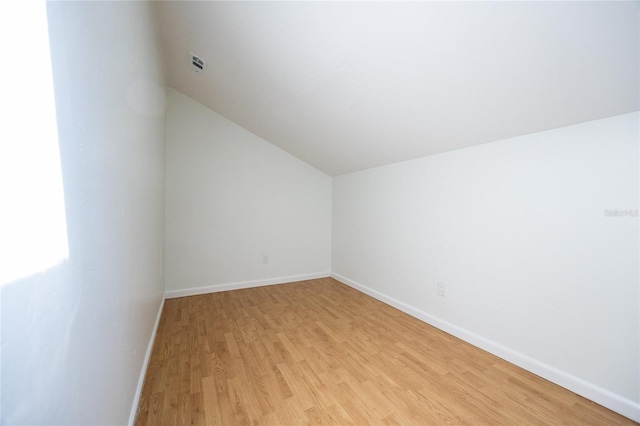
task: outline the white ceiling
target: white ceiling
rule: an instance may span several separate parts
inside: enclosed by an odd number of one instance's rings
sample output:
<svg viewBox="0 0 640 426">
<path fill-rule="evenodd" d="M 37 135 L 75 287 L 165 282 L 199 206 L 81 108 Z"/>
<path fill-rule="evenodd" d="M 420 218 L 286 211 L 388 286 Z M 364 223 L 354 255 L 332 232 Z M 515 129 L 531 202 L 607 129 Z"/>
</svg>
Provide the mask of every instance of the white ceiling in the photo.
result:
<svg viewBox="0 0 640 426">
<path fill-rule="evenodd" d="M 626 2 L 204 2 L 178 1 L 155 3 L 169 85 L 331 176 L 529 133 L 639 110 L 639 1 Z M 188 59 L 191 50 L 208 62 L 205 72 L 195 74 Z"/>
</svg>

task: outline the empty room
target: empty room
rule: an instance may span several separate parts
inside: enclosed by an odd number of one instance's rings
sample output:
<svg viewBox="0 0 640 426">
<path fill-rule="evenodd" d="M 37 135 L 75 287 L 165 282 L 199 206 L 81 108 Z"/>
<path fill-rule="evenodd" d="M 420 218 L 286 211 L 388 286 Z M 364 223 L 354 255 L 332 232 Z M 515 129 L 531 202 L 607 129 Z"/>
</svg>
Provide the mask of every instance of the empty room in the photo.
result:
<svg viewBox="0 0 640 426">
<path fill-rule="evenodd" d="M 14 1 L 0 4 L 0 35 L 5 85 L 1 102 L 6 117 L 0 128 L 0 425 L 239 425 L 250 424 L 549 425 L 631 425 L 640 423 L 640 157 L 640 1 L 354 1 L 184 1 Z"/>
</svg>

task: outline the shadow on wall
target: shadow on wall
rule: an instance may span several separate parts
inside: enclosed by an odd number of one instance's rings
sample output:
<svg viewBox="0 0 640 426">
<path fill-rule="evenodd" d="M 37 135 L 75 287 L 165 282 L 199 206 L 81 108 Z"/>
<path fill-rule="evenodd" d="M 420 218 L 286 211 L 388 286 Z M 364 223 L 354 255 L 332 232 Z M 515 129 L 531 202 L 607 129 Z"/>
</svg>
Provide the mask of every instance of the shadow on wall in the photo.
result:
<svg viewBox="0 0 640 426">
<path fill-rule="evenodd" d="M 2 367 L 0 384 L 2 413 L 0 424 L 15 424 L 27 418 L 47 421 L 42 416 L 59 417 L 73 406 L 64 401 L 72 395 L 81 399 L 82 389 L 68 389 L 77 386 L 75 381 L 68 379 L 75 374 L 72 367 L 85 363 L 85 354 L 72 348 L 77 348 L 78 328 L 83 326 L 77 320 L 83 293 L 67 284 L 71 269 L 67 260 L 58 265 L 38 274 L 9 283 L 0 289 L 1 341 L 0 363 Z M 49 390 L 66 388 L 65 395 L 51 395 Z M 35 406 L 34 401 L 49 402 L 40 406 Z"/>
</svg>

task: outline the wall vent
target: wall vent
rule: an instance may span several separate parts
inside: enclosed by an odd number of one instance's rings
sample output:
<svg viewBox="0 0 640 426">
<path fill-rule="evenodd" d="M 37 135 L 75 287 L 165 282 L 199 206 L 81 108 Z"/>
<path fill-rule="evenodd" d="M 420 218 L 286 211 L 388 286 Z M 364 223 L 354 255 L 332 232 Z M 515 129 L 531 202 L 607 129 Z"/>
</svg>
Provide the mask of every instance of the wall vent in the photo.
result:
<svg viewBox="0 0 640 426">
<path fill-rule="evenodd" d="M 204 70 L 206 63 L 202 58 L 192 52 L 189 52 L 190 63 L 195 71 L 196 72 L 200 72 Z"/>
</svg>

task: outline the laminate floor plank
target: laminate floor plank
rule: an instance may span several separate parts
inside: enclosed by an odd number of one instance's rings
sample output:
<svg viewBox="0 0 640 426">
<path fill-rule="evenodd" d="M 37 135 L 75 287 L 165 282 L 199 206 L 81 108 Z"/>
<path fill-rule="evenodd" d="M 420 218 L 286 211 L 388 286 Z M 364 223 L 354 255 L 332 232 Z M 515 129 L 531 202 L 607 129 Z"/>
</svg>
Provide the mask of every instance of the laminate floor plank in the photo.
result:
<svg viewBox="0 0 640 426">
<path fill-rule="evenodd" d="M 350 425 L 542 425 L 637 425 L 628 419 L 437 329 L 330 278 L 172 299 L 165 302 L 140 401 L 136 425 Z"/>
</svg>

